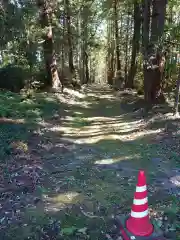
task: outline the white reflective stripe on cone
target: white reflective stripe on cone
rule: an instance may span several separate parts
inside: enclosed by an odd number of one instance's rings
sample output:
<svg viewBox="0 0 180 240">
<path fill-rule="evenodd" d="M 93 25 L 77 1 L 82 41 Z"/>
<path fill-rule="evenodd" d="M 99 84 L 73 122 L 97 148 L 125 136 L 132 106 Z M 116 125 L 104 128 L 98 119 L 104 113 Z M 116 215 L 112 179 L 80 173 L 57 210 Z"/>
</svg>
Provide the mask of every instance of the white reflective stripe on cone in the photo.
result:
<svg viewBox="0 0 180 240">
<path fill-rule="evenodd" d="M 148 202 L 148 198 L 146 197 L 147 198 L 139 199 L 134 199 L 133 202 L 134 205 L 142 205 Z"/>
<path fill-rule="evenodd" d="M 131 217 L 138 218 L 142 218 L 148 215 L 148 210 L 146 210 L 142 212 L 137 212 L 131 211 Z"/>
<path fill-rule="evenodd" d="M 147 186 L 145 185 L 143 186 L 136 186 L 136 192 L 143 192 L 147 190 Z"/>
</svg>

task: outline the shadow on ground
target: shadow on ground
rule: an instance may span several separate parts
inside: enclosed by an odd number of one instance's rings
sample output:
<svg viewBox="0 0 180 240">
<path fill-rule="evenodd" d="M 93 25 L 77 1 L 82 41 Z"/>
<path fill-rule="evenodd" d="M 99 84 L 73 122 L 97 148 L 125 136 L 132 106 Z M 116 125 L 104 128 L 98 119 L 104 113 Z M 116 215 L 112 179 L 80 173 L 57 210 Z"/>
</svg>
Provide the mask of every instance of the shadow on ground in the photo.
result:
<svg viewBox="0 0 180 240">
<path fill-rule="evenodd" d="M 0 132 L 2 137 L 0 141 L 1 149 L 1 204 L 1 239 L 8 239 L 79 239 L 103 239 L 111 227 L 107 224 L 113 215 L 123 213 L 129 213 L 135 187 L 137 174 L 139 169 L 145 169 L 149 186 L 149 200 L 151 215 L 155 217 L 164 229 L 164 233 L 170 232 L 172 239 L 177 239 L 175 235 L 177 231 L 179 214 L 178 204 L 179 190 L 179 138 L 177 128 L 173 131 L 167 130 L 167 122 L 178 126 L 178 120 L 164 119 L 155 113 L 141 117 L 140 107 L 134 111 L 134 105 L 131 109 L 131 97 L 126 103 L 124 95 L 115 96 L 107 87 L 90 86 L 80 93 L 66 90 L 64 95 L 45 93 L 41 93 L 26 97 L 3 92 L 0 96 L 0 105 L 2 106 Z M 163 114 L 170 112 L 167 108 Z M 168 220 L 164 217 L 168 216 Z"/>
</svg>

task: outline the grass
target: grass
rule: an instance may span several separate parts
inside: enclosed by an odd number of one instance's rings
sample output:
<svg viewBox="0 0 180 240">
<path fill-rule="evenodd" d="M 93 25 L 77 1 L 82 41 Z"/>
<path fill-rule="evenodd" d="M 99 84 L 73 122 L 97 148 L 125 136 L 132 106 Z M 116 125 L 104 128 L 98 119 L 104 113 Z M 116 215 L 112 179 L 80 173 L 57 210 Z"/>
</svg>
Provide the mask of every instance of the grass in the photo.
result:
<svg viewBox="0 0 180 240">
<path fill-rule="evenodd" d="M 159 189 L 154 180 L 159 178 L 161 174 L 179 167 L 178 153 L 179 147 L 177 143 L 178 134 L 174 143 L 172 139 L 167 143 L 164 134 L 162 140 L 156 140 L 159 134 L 156 130 L 164 130 L 167 121 L 159 120 L 147 125 L 138 121 L 142 116 L 134 112 L 134 105 L 129 103 L 132 99 L 128 99 L 127 109 L 124 99 L 112 95 L 110 91 L 90 88 L 81 100 L 77 95 L 69 98 L 74 98 L 74 102 L 69 103 L 68 98 L 48 93 L 33 93 L 26 95 L 21 95 L 5 92 L 0 92 L 0 114 L 1 118 L 0 131 L 0 160 L 8 166 L 11 156 L 19 162 L 18 153 L 31 154 L 33 159 L 40 158 L 42 167 L 46 171 L 46 176 L 33 194 L 41 200 L 39 204 L 33 204 L 22 211 L 21 216 L 24 225 L 10 225 L 7 232 L 1 238 L 8 240 L 15 239 L 15 234 L 19 240 L 31 239 L 36 240 L 41 235 L 44 240 L 48 235 L 55 239 L 104 239 L 104 235 L 112 226 L 108 225 L 112 215 L 130 212 L 138 170 L 142 168 L 146 170 L 148 183 L 151 189 L 149 200 L 150 208 L 161 218 L 162 214 L 167 215 L 169 220 L 165 230 L 170 226 L 172 233 L 177 234 L 179 227 L 178 217 L 179 209 L 177 197 L 172 196 L 162 191 L 158 196 Z M 51 168 L 58 171 L 51 175 Z M 149 119 L 153 117 L 148 115 L 146 120 L 150 123 Z M 163 160 L 158 163 L 158 159 Z"/>
<path fill-rule="evenodd" d="M 19 142 L 20 145 L 24 144 L 25 146 L 29 137 L 32 133 L 38 126 L 39 122 L 45 119 L 51 118 L 59 109 L 59 105 L 57 101 L 53 96 L 49 97 L 49 95 L 44 93 L 40 94 L 33 95 L 21 95 L 9 92 L 0 92 L 0 123 L 1 121 L 0 128 L 0 156 L 2 159 L 4 155 L 9 155 L 13 144 L 15 142 Z"/>
</svg>

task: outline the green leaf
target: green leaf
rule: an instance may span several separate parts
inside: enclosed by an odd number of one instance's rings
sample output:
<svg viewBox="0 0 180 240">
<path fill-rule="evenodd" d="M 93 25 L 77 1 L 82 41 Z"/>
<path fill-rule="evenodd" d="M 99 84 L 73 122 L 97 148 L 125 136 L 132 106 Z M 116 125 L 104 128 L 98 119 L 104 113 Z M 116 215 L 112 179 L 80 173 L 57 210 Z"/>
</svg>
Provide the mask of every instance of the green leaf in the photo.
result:
<svg viewBox="0 0 180 240">
<path fill-rule="evenodd" d="M 62 230 L 62 234 L 67 235 L 72 235 L 77 229 L 77 228 L 73 226 L 71 227 L 63 228 Z"/>
</svg>

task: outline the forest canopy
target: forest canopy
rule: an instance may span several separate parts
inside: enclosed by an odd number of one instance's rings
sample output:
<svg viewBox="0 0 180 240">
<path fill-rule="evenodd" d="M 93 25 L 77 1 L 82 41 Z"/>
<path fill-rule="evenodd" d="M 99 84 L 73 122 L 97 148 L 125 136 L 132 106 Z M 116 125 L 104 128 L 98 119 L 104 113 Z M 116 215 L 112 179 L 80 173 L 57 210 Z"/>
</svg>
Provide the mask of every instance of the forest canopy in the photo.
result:
<svg viewBox="0 0 180 240">
<path fill-rule="evenodd" d="M 145 100 L 152 103 L 159 101 L 164 101 L 164 92 L 171 92 L 175 87 L 178 76 L 179 60 L 179 40 L 180 36 L 179 25 L 179 13 L 180 9 L 178 0 L 163 1 L 155 0 L 128 0 L 124 1 L 92 0 L 85 1 L 81 0 L 72 1 L 68 0 L 57 1 L 41 0 L 33 1 L 17 0 L 12 1 L 1 1 L 1 18 L 0 29 L 1 33 L 0 44 L 0 59 L 1 63 L 0 76 L 4 79 L 1 83 L 0 87 L 14 91 L 18 91 L 25 86 L 42 88 L 43 87 L 63 88 L 67 86 L 79 87 L 84 84 L 91 83 L 95 81 L 106 82 L 111 85 L 114 89 L 131 88 L 135 88 L 140 94 L 144 94 Z"/>
</svg>

